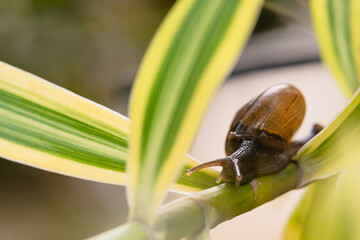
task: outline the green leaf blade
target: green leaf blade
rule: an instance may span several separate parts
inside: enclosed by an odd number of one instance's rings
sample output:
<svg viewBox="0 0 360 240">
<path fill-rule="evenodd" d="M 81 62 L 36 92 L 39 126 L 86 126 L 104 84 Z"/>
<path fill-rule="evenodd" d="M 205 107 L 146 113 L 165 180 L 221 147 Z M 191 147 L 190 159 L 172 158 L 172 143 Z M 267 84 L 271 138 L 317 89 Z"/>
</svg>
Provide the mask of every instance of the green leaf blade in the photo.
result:
<svg viewBox="0 0 360 240">
<path fill-rule="evenodd" d="M 189 102 L 193 96 L 199 82 L 198 80 L 201 76 L 221 39 L 234 11 L 236 1 L 229 1 L 221 8 L 215 6 L 221 2 L 212 3 L 205 1 L 197 1 L 185 20 L 174 39 L 165 58 L 161 69 L 160 69 L 150 96 L 149 102 L 144 121 L 142 139 L 142 155 L 140 159 L 143 160 L 146 153 L 146 149 L 148 145 L 149 139 L 156 138 L 150 134 L 153 124 L 162 120 L 161 117 L 167 116 L 169 125 L 163 131 L 165 132 L 163 141 L 165 144 L 162 148 L 159 159 L 165 160 L 171 148 L 185 114 Z M 170 96 L 176 94 L 179 102 L 175 105 L 179 107 L 174 109 L 166 100 L 160 102 L 161 98 L 166 99 L 172 99 Z M 193 34 L 197 31 L 201 31 L 202 27 L 205 33 L 199 34 Z M 179 85 L 181 77 L 186 80 Z M 202 24 L 195 24 L 200 21 L 206 22 Z M 167 92 L 173 87 L 174 92 Z M 157 163 L 162 166 L 163 162 L 160 161 Z M 213 17 L 207 20 L 206 17 Z M 162 113 L 156 110 L 161 109 Z M 209 11 L 214 14 L 208 14 Z M 178 92 L 175 91 L 179 88 Z"/>
<path fill-rule="evenodd" d="M 360 10 L 360 5 L 357 0 L 344 1 L 330 0 L 311 0 L 311 9 L 314 26 L 316 31 L 320 49 L 323 60 L 327 63 L 345 94 L 349 97 L 357 90 L 360 82 L 360 62 L 359 39 L 360 29 L 358 13 Z"/>
<path fill-rule="evenodd" d="M 211 96 L 220 83 L 228 74 L 246 41 L 253 26 L 261 5 L 262 1 L 234 0 L 198 1 L 188 0 L 178 2 L 156 35 L 146 55 L 138 74 L 130 101 L 131 133 L 131 159 L 129 169 L 131 177 L 131 187 L 130 200 L 133 210 L 132 216 L 146 222 L 151 221 L 158 205 L 162 200 L 164 191 L 170 182 L 178 175 L 182 157 L 189 147 Z"/>
<path fill-rule="evenodd" d="M 118 171 L 124 171 L 125 161 L 127 153 L 127 142 L 126 135 L 120 132 L 115 135 L 80 121 L 76 119 L 37 104 L 0 89 L 0 137 L 21 145 L 27 146 L 40 151 L 88 164 Z M 93 151 L 94 147 L 97 151 Z"/>
<path fill-rule="evenodd" d="M 68 175 L 93 180 L 119 184 L 124 182 L 125 178 L 124 172 L 127 153 L 128 119 L 114 112 L 28 73 L 4 63 L 0 62 L 0 156 L 9 159 L 32 166 Z M 98 112 L 102 114 L 103 119 L 97 117 Z"/>
<path fill-rule="evenodd" d="M 360 181 L 359 174 L 359 166 L 347 169 L 340 174 L 324 180 L 315 183 L 310 185 L 308 190 L 295 211 L 288 224 L 285 234 L 285 239 L 292 240 L 296 240 L 305 239 L 309 240 L 324 239 L 332 240 L 343 239 L 359 239 L 360 233 L 358 226 L 360 222 L 360 209 L 358 205 L 360 197 L 360 190 L 359 185 Z"/>
<path fill-rule="evenodd" d="M 360 158 L 360 137 L 360 126 L 359 122 L 360 116 L 360 88 L 346 107 L 329 126 L 328 126 L 314 138 L 307 143 L 304 147 L 300 149 L 296 157 L 302 173 L 302 176 L 300 185 L 303 185 L 317 179 L 325 178 L 346 168 L 358 162 Z"/>
<path fill-rule="evenodd" d="M 0 157 L 42 169 L 70 176 L 112 184 L 126 185 L 125 169 L 128 156 L 129 119 L 117 113 L 37 77 L 4 63 L 0 62 Z M 204 170 L 193 176 L 187 177 L 183 175 L 176 184 L 172 185 L 170 189 L 186 193 L 198 191 L 215 185 L 216 172 L 212 170 Z M 186 166 L 190 168 L 199 163 L 188 154 L 184 159 Z"/>
<path fill-rule="evenodd" d="M 331 233 L 329 230 L 329 226 L 325 228 L 320 227 L 321 224 L 327 225 L 332 217 L 330 212 L 333 207 L 333 200 L 336 190 L 337 176 L 336 176 L 311 184 L 301 201 L 298 205 L 287 226 L 284 237 L 286 240 L 317 239 L 331 239 Z"/>
</svg>

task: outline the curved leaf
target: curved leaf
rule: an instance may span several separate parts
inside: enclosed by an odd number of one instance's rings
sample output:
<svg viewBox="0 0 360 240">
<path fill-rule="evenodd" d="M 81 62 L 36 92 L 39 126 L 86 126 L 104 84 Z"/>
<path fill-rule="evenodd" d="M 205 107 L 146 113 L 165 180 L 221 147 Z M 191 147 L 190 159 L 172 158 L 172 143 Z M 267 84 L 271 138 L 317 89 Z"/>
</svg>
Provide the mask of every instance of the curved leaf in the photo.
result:
<svg viewBox="0 0 360 240">
<path fill-rule="evenodd" d="M 127 154 L 128 119 L 112 111 L 21 70 L 0 62 L 0 155 L 5 158 L 52 171 L 82 178 L 113 183 L 124 182 L 125 178 L 123 173 Z"/>
<path fill-rule="evenodd" d="M 129 119 L 113 111 L 33 75 L 0 61 L 0 156 L 17 162 L 46 170 L 80 178 L 114 184 L 124 185 L 126 180 L 125 171 L 125 165 L 128 154 Z M 172 186 L 173 191 L 192 192 L 214 186 L 217 173 L 211 169 L 189 177 L 184 174 L 180 177 L 178 183 Z M 198 164 L 190 155 L 185 156 L 186 167 L 190 168 Z"/>
<path fill-rule="evenodd" d="M 288 240 L 315 239 L 330 239 L 331 235 L 331 232 L 328 225 L 332 218 L 331 211 L 333 208 L 333 201 L 336 190 L 337 176 L 333 176 L 333 177 L 316 182 L 310 185 L 304 196 L 296 209 L 287 226 L 284 238 Z M 322 225 L 327 225 L 326 228 L 319 227 Z"/>
<path fill-rule="evenodd" d="M 359 122 L 360 116 L 360 89 L 359 89 L 344 110 L 339 114 L 335 120 L 315 137 L 308 142 L 305 146 L 300 149 L 296 157 L 302 174 L 300 185 L 303 185 L 317 179 L 325 178 L 342 170 L 347 167 L 356 164 L 360 159 L 360 126 Z"/>
<path fill-rule="evenodd" d="M 262 0 L 221 0 L 207 1 L 183 0 L 177 2 L 156 35 L 147 52 L 140 69 L 133 90 L 130 103 L 130 117 L 133 121 L 131 125 L 130 163 L 129 170 L 131 179 L 129 199 L 132 209 L 132 217 L 147 222 L 151 222 L 155 214 L 157 207 L 163 198 L 164 192 L 170 182 L 178 176 L 184 153 L 188 150 L 210 98 L 214 91 L 229 73 L 249 36 L 261 6 Z"/>
<path fill-rule="evenodd" d="M 321 52 L 322 58 L 329 66 L 339 84 L 346 95 L 350 97 L 357 89 L 360 82 L 360 18 L 359 14 L 360 10 L 360 4 L 358 0 L 348 0 L 344 1 L 332 0 L 310 0 L 313 21 L 317 36 Z"/>
<path fill-rule="evenodd" d="M 325 239 L 329 240 L 346 239 L 359 239 L 360 235 L 359 225 L 360 215 L 359 198 L 360 200 L 360 190 L 357 185 L 360 181 L 360 172 L 359 167 L 344 170 L 339 176 L 335 176 L 315 183 L 311 185 L 305 195 L 288 224 L 285 234 L 285 239 L 294 240 L 306 239 L 308 240 Z"/>
</svg>

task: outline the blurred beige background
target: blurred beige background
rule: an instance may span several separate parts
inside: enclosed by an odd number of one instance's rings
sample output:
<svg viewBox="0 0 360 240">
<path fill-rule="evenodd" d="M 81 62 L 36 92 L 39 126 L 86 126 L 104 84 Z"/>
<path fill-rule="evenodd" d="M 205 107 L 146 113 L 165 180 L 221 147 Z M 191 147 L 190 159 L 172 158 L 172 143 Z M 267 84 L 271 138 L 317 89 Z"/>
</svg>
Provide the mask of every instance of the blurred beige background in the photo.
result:
<svg viewBox="0 0 360 240">
<path fill-rule="evenodd" d="M 142 56 L 153 34 L 175 0 L 1 0 L 0 5 L 0 60 L 21 68 L 122 113 L 126 115 L 129 92 Z M 268 87 L 278 82 L 289 82 L 299 87 L 304 93 L 308 108 L 305 121 L 297 136 L 305 136 L 315 121 L 326 125 L 345 102 L 325 67 L 319 63 L 316 43 L 312 29 L 306 0 L 268 0 L 250 41 L 230 78 L 221 88 L 212 101 L 192 150 L 193 155 L 204 161 L 223 156 L 224 141 L 231 119 L 238 108 Z M 0 159 L 0 239 L 78 239 L 91 236 L 126 222 L 127 211 L 124 187 L 95 183 L 54 174 Z M 301 192 L 295 190 L 281 198 L 220 226 L 212 231 L 214 239 L 267 239 L 280 239 L 284 225 Z M 173 193 L 168 199 L 180 196 Z"/>
</svg>

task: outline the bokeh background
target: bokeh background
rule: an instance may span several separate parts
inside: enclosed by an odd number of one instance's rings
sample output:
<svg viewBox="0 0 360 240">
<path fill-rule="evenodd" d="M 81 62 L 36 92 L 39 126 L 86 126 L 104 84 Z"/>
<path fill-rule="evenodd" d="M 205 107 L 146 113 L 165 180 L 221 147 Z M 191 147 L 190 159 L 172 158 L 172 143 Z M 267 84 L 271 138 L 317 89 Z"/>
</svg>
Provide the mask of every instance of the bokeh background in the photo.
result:
<svg viewBox="0 0 360 240">
<path fill-rule="evenodd" d="M 126 115 L 130 89 L 145 50 L 161 21 L 175 1 L 171 0 L 1 0 L 0 5 L 0 60 L 23 69 Z M 327 124 L 345 102 L 327 70 L 319 62 L 319 57 L 308 8 L 307 0 L 267 0 L 256 27 L 254 34 L 229 79 L 223 86 L 212 102 L 192 151 L 194 156 L 204 161 L 223 156 L 224 141 L 228 126 L 234 114 L 239 107 L 271 85 L 278 82 L 289 82 L 297 86 L 304 92 L 308 105 L 308 112 L 304 124 L 297 136 L 305 136 L 314 121 Z M 79 239 L 89 237 L 126 222 L 127 212 L 124 187 L 90 182 L 47 172 L 0 159 L 0 239 Z M 294 191 L 277 200 L 237 218 L 231 223 L 223 224 L 212 232 L 214 239 L 239 239 L 241 233 L 244 239 L 280 239 L 286 220 L 302 192 Z M 167 200 L 181 196 L 172 193 Z"/>
</svg>

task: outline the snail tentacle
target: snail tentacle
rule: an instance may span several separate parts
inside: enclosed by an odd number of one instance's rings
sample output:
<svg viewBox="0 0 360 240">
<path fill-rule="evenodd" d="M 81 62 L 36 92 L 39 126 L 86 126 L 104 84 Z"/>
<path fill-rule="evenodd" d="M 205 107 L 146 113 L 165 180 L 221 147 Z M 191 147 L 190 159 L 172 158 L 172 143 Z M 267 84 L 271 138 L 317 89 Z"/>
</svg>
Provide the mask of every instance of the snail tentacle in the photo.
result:
<svg viewBox="0 0 360 240">
<path fill-rule="evenodd" d="M 186 175 L 188 176 L 197 171 L 201 170 L 201 169 L 215 166 L 219 166 L 223 167 L 226 166 L 229 160 L 226 156 L 225 158 L 222 158 L 207 162 L 201 164 L 197 166 L 190 169 L 186 170 Z"/>
<path fill-rule="evenodd" d="M 242 177 L 239 166 L 238 165 L 238 161 L 239 160 L 235 159 L 232 161 L 235 171 L 235 176 L 236 174 L 235 181 L 235 186 L 237 187 L 239 186 L 242 179 Z"/>
</svg>

